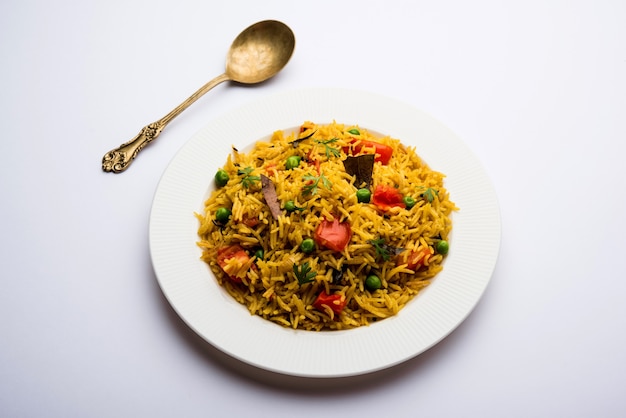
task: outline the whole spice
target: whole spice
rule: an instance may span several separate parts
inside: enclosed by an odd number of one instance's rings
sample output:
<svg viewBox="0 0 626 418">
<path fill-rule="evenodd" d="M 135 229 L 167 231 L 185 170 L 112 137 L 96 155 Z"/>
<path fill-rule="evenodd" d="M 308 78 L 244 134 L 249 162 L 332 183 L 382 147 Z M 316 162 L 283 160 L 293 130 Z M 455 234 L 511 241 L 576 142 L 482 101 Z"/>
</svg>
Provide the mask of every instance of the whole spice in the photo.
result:
<svg viewBox="0 0 626 418">
<path fill-rule="evenodd" d="M 261 175 L 260 177 L 262 185 L 262 192 L 267 205 L 268 205 L 273 218 L 276 220 L 282 215 L 282 213 L 276 192 L 275 187 L 271 179 L 264 175 Z"/>
</svg>

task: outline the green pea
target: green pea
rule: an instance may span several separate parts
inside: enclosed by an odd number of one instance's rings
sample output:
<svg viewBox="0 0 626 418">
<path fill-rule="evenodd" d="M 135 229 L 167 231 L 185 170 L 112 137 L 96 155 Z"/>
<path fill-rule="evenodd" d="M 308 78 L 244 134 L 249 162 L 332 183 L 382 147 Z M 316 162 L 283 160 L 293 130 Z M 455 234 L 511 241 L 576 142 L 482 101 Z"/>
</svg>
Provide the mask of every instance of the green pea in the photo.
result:
<svg viewBox="0 0 626 418">
<path fill-rule="evenodd" d="M 215 214 L 215 218 L 217 222 L 223 224 L 227 223 L 231 215 L 231 211 L 228 209 L 223 207 L 219 207 L 221 208 L 218 208 Z"/>
<path fill-rule="evenodd" d="M 449 249 L 449 243 L 445 240 L 440 240 L 436 245 L 436 251 L 440 254 L 444 255 L 448 253 Z"/>
<path fill-rule="evenodd" d="M 287 201 L 284 205 L 284 209 L 289 212 L 292 212 L 296 210 L 297 208 L 294 201 Z"/>
<path fill-rule="evenodd" d="M 302 211 L 306 210 L 305 209 L 305 207 L 297 207 L 294 201 L 286 201 L 283 207 L 287 212 Z"/>
<path fill-rule="evenodd" d="M 262 248 L 257 250 L 256 251 L 254 255 L 258 260 L 263 260 L 264 256 L 264 251 Z"/>
<path fill-rule="evenodd" d="M 300 156 L 291 156 L 287 158 L 286 163 L 286 169 L 290 170 L 297 167 L 300 164 L 301 158 Z"/>
<path fill-rule="evenodd" d="M 358 189 L 356 193 L 357 201 L 361 203 L 369 203 L 371 198 L 371 194 L 370 190 L 366 188 L 361 188 L 363 189 Z"/>
<path fill-rule="evenodd" d="M 218 187 L 222 187 L 226 185 L 230 178 L 228 174 L 225 170 L 221 169 L 220 169 L 216 172 L 215 177 L 215 182 Z"/>
<path fill-rule="evenodd" d="M 404 204 L 407 209 L 411 209 L 416 203 L 415 199 L 413 197 L 409 196 L 404 196 L 403 199 Z"/>
<path fill-rule="evenodd" d="M 382 284 L 382 283 L 379 277 L 375 275 L 368 275 L 365 281 L 365 285 L 368 290 L 373 291 L 381 288 Z"/>
<path fill-rule="evenodd" d="M 313 240 L 314 239 L 308 238 L 301 242 L 300 247 L 301 251 L 305 253 L 311 253 L 315 248 L 315 244 Z"/>
</svg>

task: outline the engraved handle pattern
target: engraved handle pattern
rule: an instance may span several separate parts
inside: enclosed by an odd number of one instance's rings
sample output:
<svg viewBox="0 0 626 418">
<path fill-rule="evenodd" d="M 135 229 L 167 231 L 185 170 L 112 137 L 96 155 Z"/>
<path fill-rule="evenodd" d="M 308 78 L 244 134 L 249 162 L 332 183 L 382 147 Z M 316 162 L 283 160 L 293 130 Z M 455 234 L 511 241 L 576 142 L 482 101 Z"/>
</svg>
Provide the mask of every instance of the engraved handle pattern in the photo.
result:
<svg viewBox="0 0 626 418">
<path fill-rule="evenodd" d="M 128 142 L 123 144 L 117 148 L 106 153 L 102 160 L 102 169 L 106 172 L 120 173 L 126 169 L 132 162 L 140 151 L 148 144 L 158 137 L 165 125 L 161 120 L 148 125 L 143 128 L 138 135 Z"/>
</svg>

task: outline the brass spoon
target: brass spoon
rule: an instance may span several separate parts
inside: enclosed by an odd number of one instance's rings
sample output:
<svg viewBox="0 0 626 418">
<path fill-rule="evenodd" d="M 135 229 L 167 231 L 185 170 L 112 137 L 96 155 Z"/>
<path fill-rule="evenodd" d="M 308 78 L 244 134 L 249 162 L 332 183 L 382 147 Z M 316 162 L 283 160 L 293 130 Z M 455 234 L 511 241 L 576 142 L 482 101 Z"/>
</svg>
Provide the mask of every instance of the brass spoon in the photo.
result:
<svg viewBox="0 0 626 418">
<path fill-rule="evenodd" d="M 295 37 L 291 29 L 282 22 L 271 20 L 265 20 L 252 25 L 239 34 L 233 42 L 227 56 L 225 73 L 209 81 L 186 100 L 162 118 L 144 127 L 136 137 L 117 148 L 106 153 L 102 160 L 102 167 L 105 172 L 121 173 L 129 166 L 140 151 L 158 136 L 168 123 L 198 99 L 214 87 L 225 81 L 232 81 L 245 84 L 253 84 L 262 82 L 274 76 L 285 66 L 291 57 L 295 46 Z"/>
</svg>

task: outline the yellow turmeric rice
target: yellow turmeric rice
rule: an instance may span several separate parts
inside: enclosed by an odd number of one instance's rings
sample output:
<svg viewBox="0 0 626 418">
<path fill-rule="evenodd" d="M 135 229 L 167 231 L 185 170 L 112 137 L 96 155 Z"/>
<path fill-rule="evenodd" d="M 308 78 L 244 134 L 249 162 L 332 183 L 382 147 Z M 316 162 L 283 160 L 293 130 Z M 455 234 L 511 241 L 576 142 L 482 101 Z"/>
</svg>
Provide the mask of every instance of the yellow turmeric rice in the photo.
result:
<svg viewBox="0 0 626 418">
<path fill-rule="evenodd" d="M 395 315 L 441 271 L 450 245 L 448 241 L 452 226 L 450 214 L 457 209 L 444 186 L 444 175 L 429 168 L 412 147 L 404 146 L 398 139 L 374 134 L 361 127 L 335 123 L 320 125 L 306 121 L 299 129 L 274 132 L 269 141 L 260 141 L 248 152 L 240 152 L 235 147 L 215 176 L 216 184 L 205 204 L 204 213 L 195 213 L 200 223 L 198 233 L 202 256 L 226 291 L 253 314 L 289 328 L 317 331 L 348 329 L 366 325 Z"/>
</svg>

